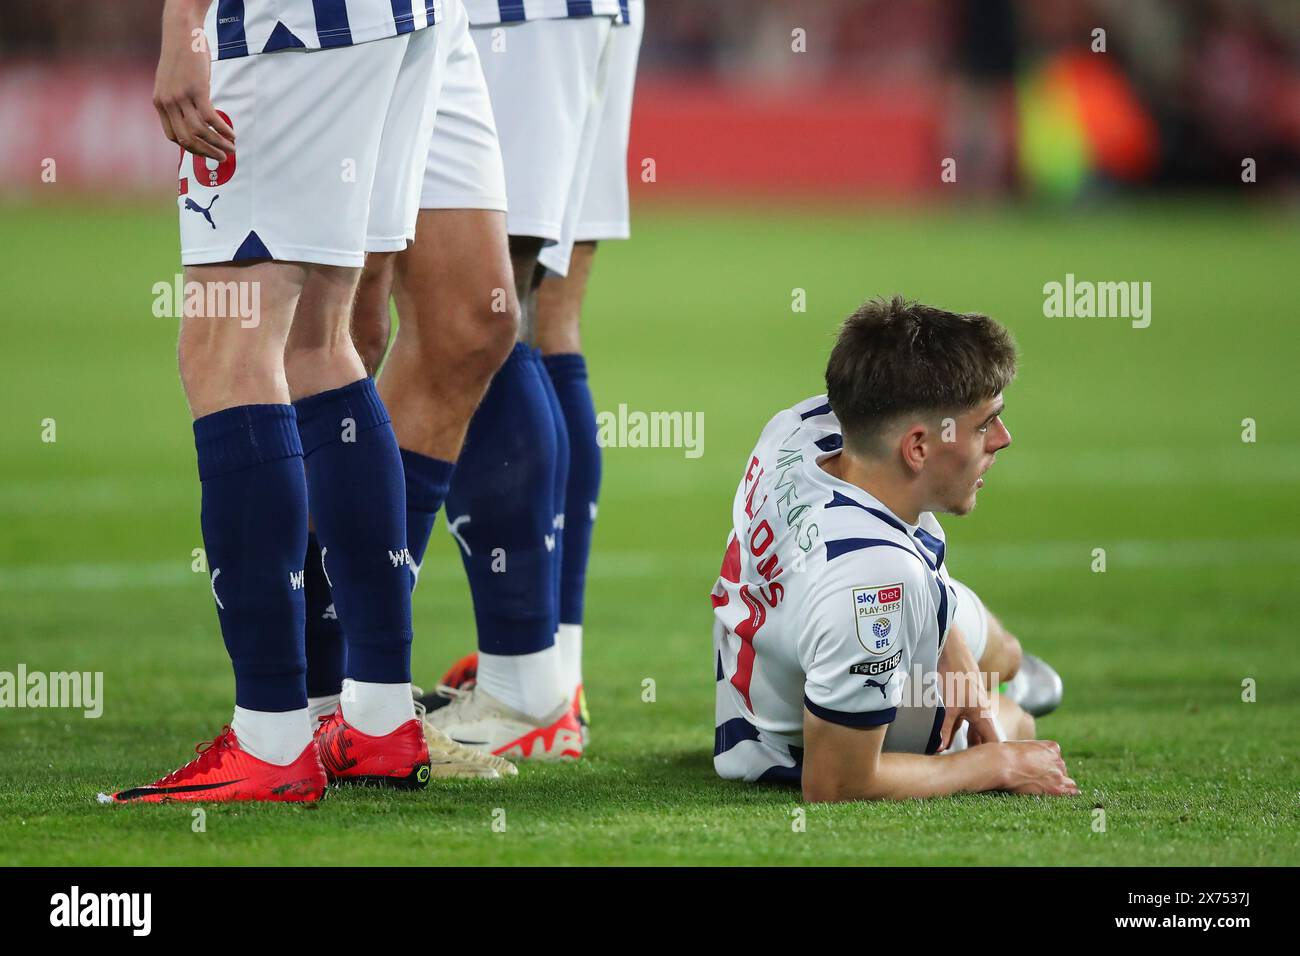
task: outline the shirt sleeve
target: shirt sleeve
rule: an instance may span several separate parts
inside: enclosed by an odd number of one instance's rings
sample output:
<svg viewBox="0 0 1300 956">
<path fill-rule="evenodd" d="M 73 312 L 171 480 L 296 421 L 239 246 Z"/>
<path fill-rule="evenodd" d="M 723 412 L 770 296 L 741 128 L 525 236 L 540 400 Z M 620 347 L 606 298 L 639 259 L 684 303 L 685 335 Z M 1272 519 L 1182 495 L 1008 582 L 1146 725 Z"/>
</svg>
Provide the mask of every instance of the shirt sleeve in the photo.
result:
<svg viewBox="0 0 1300 956">
<path fill-rule="evenodd" d="M 933 642 L 934 618 L 930 593 L 913 557 L 899 550 L 896 556 L 882 552 L 898 550 L 880 546 L 857 557 L 845 555 L 827 567 L 822 582 L 813 590 L 799 650 L 805 677 L 804 706 L 822 720 L 854 727 L 873 727 L 893 722 L 902 698 L 905 679 L 927 624 Z"/>
</svg>

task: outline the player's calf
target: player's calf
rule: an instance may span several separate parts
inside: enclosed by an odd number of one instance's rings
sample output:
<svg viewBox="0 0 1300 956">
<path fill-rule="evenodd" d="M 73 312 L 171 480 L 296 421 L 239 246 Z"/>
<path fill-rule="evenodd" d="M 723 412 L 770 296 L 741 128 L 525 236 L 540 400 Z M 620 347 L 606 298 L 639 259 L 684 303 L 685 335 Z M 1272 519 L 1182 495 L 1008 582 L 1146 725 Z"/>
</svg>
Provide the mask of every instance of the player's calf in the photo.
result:
<svg viewBox="0 0 1300 956">
<path fill-rule="evenodd" d="M 1019 670 L 1023 656 L 1023 651 L 1019 640 L 1006 629 L 996 617 L 989 613 L 988 618 L 988 635 L 986 647 L 979 661 L 980 672 L 985 675 L 987 689 L 994 693 L 1000 683 L 1011 680 Z"/>
<path fill-rule="evenodd" d="M 391 335 L 390 295 L 392 291 L 395 253 L 372 253 L 367 254 L 365 266 L 358 284 L 351 322 L 351 334 L 354 345 L 369 375 L 376 377 L 388 349 Z"/>
<path fill-rule="evenodd" d="M 193 417 L 198 418 L 223 409 L 254 404 L 288 404 L 289 398 L 284 376 L 284 350 L 297 299 L 308 272 L 301 264 L 262 262 L 249 265 L 202 265 L 185 267 L 185 280 L 204 291 L 182 319 L 177 349 L 180 377 Z M 234 308 L 233 301 L 246 303 Z"/>
<path fill-rule="evenodd" d="M 1036 723 L 1033 717 L 1005 694 L 997 694 L 995 720 L 1007 740 L 1036 740 Z"/>
<path fill-rule="evenodd" d="M 297 303 L 293 323 L 284 351 L 285 374 L 294 400 L 341 388 L 367 377 L 365 368 L 352 342 L 349 325 L 353 299 L 361 273 L 359 269 L 314 265 L 310 270 Z"/>
</svg>

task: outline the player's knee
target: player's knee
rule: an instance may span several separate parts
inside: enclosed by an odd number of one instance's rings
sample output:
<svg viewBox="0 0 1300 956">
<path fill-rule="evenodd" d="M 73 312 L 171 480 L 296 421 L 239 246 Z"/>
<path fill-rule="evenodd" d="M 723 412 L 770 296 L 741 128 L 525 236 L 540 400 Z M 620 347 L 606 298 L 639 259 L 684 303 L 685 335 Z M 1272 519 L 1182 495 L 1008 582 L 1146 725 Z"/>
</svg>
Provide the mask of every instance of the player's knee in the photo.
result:
<svg viewBox="0 0 1300 956">
<path fill-rule="evenodd" d="M 998 619 L 990 615 L 988 623 L 988 631 L 986 649 L 980 661 L 981 670 L 991 674 L 996 673 L 999 681 L 1010 680 L 1018 672 L 1023 654 L 1021 645 L 1017 638 L 1003 627 Z"/>
<path fill-rule="evenodd" d="M 485 386 L 507 358 L 517 339 L 520 323 L 520 308 L 517 298 L 507 294 L 468 304 L 456 312 L 460 316 L 455 336 L 457 346 L 456 359 L 469 383 Z M 440 343 L 432 342 L 428 346 L 439 348 Z"/>
<path fill-rule="evenodd" d="M 390 265 L 372 266 L 370 260 L 359 282 L 351 318 L 350 327 L 352 341 L 368 373 L 375 376 L 387 350 L 391 334 L 390 294 L 392 282 Z"/>
<path fill-rule="evenodd" d="M 227 344 L 209 337 L 183 334 L 178 343 L 178 368 L 183 389 L 192 408 L 198 413 L 231 404 L 244 404 L 265 401 L 265 396 L 279 391 L 283 381 L 284 369 L 281 355 L 254 349 L 238 350 L 223 346 Z"/>
<path fill-rule="evenodd" d="M 374 376 L 383 360 L 388 347 L 390 335 L 390 324 L 385 321 L 377 321 L 374 316 L 363 316 L 359 311 L 354 317 L 351 332 L 354 346 L 369 375 Z"/>
<path fill-rule="evenodd" d="M 1018 673 L 1023 655 L 1022 647 L 1018 639 L 1008 631 L 1002 630 L 1001 672 L 1004 680 L 1010 680 Z"/>
</svg>

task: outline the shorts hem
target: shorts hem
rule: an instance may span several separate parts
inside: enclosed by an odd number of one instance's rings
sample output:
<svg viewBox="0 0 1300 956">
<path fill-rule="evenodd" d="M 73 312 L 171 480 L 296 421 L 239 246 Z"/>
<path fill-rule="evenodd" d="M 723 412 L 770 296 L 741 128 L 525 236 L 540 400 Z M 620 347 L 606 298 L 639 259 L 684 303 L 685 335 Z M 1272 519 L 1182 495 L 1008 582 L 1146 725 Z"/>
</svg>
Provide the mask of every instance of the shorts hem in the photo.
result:
<svg viewBox="0 0 1300 956">
<path fill-rule="evenodd" d="M 404 235 L 399 237 L 366 237 L 365 252 L 400 252 L 406 249 L 413 236 Z"/>
<path fill-rule="evenodd" d="M 597 222 L 580 224 L 574 235 L 574 242 L 580 242 L 618 240 L 625 240 L 630 239 L 630 224 L 626 221 L 620 222 Z"/>
<path fill-rule="evenodd" d="M 507 227 L 508 234 L 514 236 L 526 236 L 540 238 L 549 243 L 558 243 L 561 237 L 562 229 L 561 224 L 534 220 L 508 218 Z"/>
<path fill-rule="evenodd" d="M 276 245 L 280 253 L 268 257 L 271 261 L 294 262 L 303 262 L 324 265 L 359 268 L 364 266 L 365 251 L 354 252 L 306 247 Z M 234 252 L 225 249 L 182 250 L 181 265 L 223 264 L 235 262 Z"/>
</svg>

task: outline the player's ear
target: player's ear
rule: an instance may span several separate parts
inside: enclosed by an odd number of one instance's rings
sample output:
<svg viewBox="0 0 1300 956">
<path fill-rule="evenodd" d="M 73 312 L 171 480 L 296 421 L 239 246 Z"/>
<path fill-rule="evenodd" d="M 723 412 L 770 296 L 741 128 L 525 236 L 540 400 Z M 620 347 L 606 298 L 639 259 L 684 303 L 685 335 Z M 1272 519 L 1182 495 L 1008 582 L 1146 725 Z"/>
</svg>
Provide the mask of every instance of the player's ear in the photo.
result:
<svg viewBox="0 0 1300 956">
<path fill-rule="evenodd" d="M 916 423 L 909 426 L 904 430 L 900 440 L 900 452 L 905 466 L 914 473 L 919 472 L 924 465 L 928 455 L 928 431 L 922 423 Z"/>
</svg>

